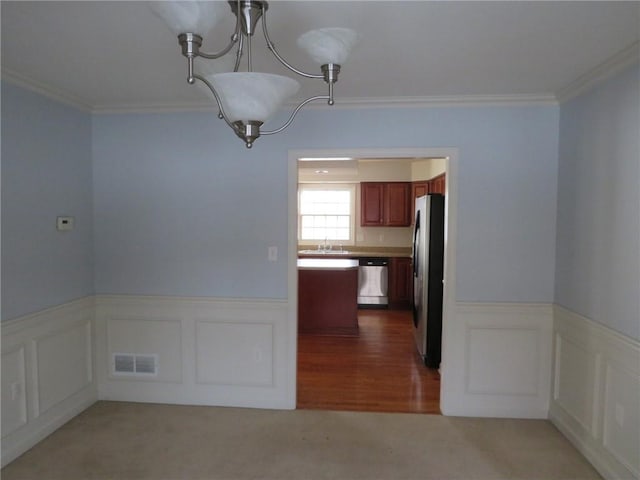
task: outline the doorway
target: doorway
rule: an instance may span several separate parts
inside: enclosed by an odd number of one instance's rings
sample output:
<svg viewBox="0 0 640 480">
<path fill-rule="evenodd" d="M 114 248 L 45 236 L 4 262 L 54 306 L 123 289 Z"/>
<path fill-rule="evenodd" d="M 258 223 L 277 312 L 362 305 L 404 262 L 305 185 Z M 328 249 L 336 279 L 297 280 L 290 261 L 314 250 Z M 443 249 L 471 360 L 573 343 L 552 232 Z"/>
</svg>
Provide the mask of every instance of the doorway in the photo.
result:
<svg viewBox="0 0 640 480">
<path fill-rule="evenodd" d="M 457 178 L 457 150 L 434 148 L 397 148 L 393 149 L 355 149 L 290 151 L 289 157 L 289 289 L 291 330 L 289 356 L 293 381 L 290 389 L 294 404 L 304 408 L 308 397 L 306 393 L 296 402 L 298 387 L 309 388 L 308 395 L 313 395 L 313 388 L 325 389 L 327 399 L 323 408 L 317 404 L 315 408 L 387 411 L 393 411 L 392 400 L 385 400 L 381 391 L 376 402 L 356 401 L 358 385 L 377 382 L 376 371 L 359 379 L 354 372 L 363 368 L 363 357 L 351 356 L 351 374 L 343 368 L 343 372 L 325 385 L 319 384 L 309 387 L 307 373 L 316 369 L 318 383 L 321 371 L 326 373 L 337 366 L 330 367 L 328 358 L 322 359 L 323 353 L 333 352 L 332 358 L 336 359 L 340 351 L 354 354 L 363 349 L 370 353 L 365 357 L 373 363 L 371 368 L 379 368 L 378 374 L 383 375 L 384 348 L 380 349 L 382 357 L 376 359 L 366 342 L 375 342 L 376 334 L 381 334 L 383 325 L 390 328 L 384 335 L 402 335 L 400 325 L 411 324 L 411 311 L 360 311 L 358 319 L 362 326 L 365 338 L 363 345 L 357 345 L 357 340 L 335 337 L 302 338 L 298 352 L 297 317 L 297 214 L 298 158 L 330 158 L 338 156 L 355 158 L 404 160 L 426 158 L 447 158 L 445 170 L 447 180 L 445 240 L 445 276 L 443 314 L 442 363 L 439 375 L 423 367 L 426 372 L 431 374 L 431 390 L 438 389 L 441 411 L 446 414 L 446 391 L 448 379 L 447 355 L 455 349 L 447 327 L 453 315 L 455 303 L 455 241 Z M 394 386 L 405 390 L 407 396 L 413 395 L 424 413 L 435 413 L 433 399 L 417 391 L 414 385 Z M 329 399 L 332 392 L 342 399 L 342 406 L 330 406 L 334 402 Z M 298 362 L 308 362 L 303 373 L 297 376 Z M 421 372 L 418 370 L 403 374 L 405 379 Z M 348 400 L 348 394 L 354 401 Z"/>
</svg>

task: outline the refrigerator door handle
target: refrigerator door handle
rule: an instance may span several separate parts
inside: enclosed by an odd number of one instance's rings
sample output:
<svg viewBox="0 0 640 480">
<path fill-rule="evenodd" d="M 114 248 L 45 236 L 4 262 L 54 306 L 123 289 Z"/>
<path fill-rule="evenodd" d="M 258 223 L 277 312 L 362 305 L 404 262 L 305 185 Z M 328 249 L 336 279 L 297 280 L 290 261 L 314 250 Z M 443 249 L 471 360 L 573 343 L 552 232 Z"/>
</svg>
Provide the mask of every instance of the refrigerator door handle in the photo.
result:
<svg viewBox="0 0 640 480">
<path fill-rule="evenodd" d="M 414 228 L 413 249 L 413 273 L 414 277 L 418 277 L 419 259 L 419 248 L 418 242 L 420 226 L 420 213 L 419 209 L 416 213 Z"/>
</svg>

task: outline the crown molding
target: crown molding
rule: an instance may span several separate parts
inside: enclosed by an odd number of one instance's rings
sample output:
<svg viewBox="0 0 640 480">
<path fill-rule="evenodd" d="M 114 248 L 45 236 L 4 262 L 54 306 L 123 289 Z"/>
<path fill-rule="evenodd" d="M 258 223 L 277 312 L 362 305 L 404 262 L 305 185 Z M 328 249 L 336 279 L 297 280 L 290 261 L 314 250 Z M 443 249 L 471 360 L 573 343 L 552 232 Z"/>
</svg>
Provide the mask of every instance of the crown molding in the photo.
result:
<svg viewBox="0 0 640 480">
<path fill-rule="evenodd" d="M 492 106 L 554 105 L 566 101 L 594 87 L 608 78 L 639 61 L 640 57 L 640 42 L 635 42 L 555 93 L 496 95 L 461 95 L 410 97 L 365 97 L 337 98 L 333 107 L 320 102 L 307 105 L 305 109 L 396 108 L 424 108 L 447 107 Z M 9 69 L 2 69 L 2 79 L 45 96 L 54 100 L 93 114 L 130 114 L 190 112 L 218 112 L 217 107 L 213 103 L 191 102 L 144 104 L 94 105 L 79 97 L 37 81 Z M 295 107 L 295 103 L 289 103 L 288 107 Z"/>
<path fill-rule="evenodd" d="M 56 89 L 48 85 L 18 73 L 9 69 L 3 68 L 1 74 L 1 79 L 20 87 L 34 92 L 58 102 L 75 108 L 88 113 L 92 113 L 92 105 L 79 97 L 64 91 Z"/>
<path fill-rule="evenodd" d="M 557 104 L 557 98 L 552 94 L 524 94 L 520 95 L 464 95 L 413 97 L 364 97 L 338 98 L 332 107 L 322 102 L 308 104 L 305 109 L 400 108 L 458 107 L 481 106 L 516 106 L 540 104 L 544 105 Z M 25 88 L 62 103 L 93 114 L 143 114 L 189 112 L 218 112 L 218 108 L 213 103 L 191 102 L 144 104 L 92 105 L 78 97 L 56 89 L 10 70 L 2 69 L 2 79 L 21 87 Z M 286 105 L 291 108 L 295 108 L 296 104 L 292 102 Z"/>
<path fill-rule="evenodd" d="M 640 42 L 636 41 L 607 60 L 570 83 L 556 92 L 556 97 L 559 103 L 565 102 L 593 88 L 607 79 L 636 63 L 640 62 Z"/>
</svg>

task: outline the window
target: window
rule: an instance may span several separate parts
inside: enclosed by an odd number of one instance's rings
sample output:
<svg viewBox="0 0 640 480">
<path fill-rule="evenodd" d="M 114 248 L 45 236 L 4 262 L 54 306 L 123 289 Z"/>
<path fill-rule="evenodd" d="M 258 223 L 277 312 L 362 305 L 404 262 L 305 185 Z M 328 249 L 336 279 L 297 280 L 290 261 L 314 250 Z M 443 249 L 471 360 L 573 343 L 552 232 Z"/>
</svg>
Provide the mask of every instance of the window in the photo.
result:
<svg viewBox="0 0 640 480">
<path fill-rule="evenodd" d="M 330 240 L 349 244 L 353 244 L 353 232 L 355 187 L 351 185 L 299 185 L 299 241 L 319 241 Z"/>
</svg>

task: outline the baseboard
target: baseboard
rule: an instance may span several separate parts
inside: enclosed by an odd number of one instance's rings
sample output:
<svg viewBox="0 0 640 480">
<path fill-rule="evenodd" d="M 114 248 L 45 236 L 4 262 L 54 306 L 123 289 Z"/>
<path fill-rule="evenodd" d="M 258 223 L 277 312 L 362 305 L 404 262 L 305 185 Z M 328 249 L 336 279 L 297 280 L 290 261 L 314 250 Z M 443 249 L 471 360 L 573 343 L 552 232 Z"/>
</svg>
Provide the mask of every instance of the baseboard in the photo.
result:
<svg viewBox="0 0 640 480">
<path fill-rule="evenodd" d="M 95 337 L 93 296 L 81 299 L 2 323 L 2 467 L 16 458 L 97 400 L 94 351 Z"/>
<path fill-rule="evenodd" d="M 599 453 L 597 449 L 593 447 L 590 443 L 584 441 L 580 435 L 569 427 L 569 423 L 565 415 L 559 411 L 552 405 L 550 409 L 549 419 L 555 426 L 577 449 L 596 469 L 604 479 L 611 480 L 633 479 L 635 477 L 629 476 L 620 476 L 616 468 L 612 466 L 610 462 Z"/>
<path fill-rule="evenodd" d="M 27 451 L 95 403 L 97 399 L 95 392 L 88 392 L 67 403 L 59 414 L 49 420 L 38 425 L 24 432 L 15 439 L 2 439 L 2 467 L 11 462 Z"/>
<path fill-rule="evenodd" d="M 576 313 L 556 305 L 554 309 L 554 337 L 553 386 L 549 418 L 585 456 L 606 479 L 640 479 L 640 459 L 637 454 L 640 450 L 640 343 Z"/>
<path fill-rule="evenodd" d="M 97 362 L 99 399 L 160 403 L 288 409 L 295 408 L 295 378 L 290 378 L 288 365 L 289 339 L 296 336 L 291 331 L 288 302 L 279 300 L 200 298 L 155 296 L 96 296 Z M 113 358 L 115 354 L 154 356 L 157 360 L 157 370 L 151 374 L 123 374 L 116 370 Z"/>
<path fill-rule="evenodd" d="M 498 303 L 457 303 L 454 318 L 447 318 L 446 337 L 443 346 L 441 408 L 443 414 L 454 416 L 533 418 L 547 418 L 549 405 L 552 331 L 552 310 L 550 304 Z"/>
</svg>

